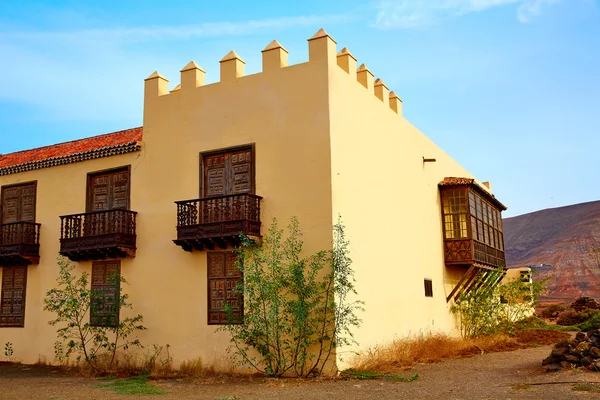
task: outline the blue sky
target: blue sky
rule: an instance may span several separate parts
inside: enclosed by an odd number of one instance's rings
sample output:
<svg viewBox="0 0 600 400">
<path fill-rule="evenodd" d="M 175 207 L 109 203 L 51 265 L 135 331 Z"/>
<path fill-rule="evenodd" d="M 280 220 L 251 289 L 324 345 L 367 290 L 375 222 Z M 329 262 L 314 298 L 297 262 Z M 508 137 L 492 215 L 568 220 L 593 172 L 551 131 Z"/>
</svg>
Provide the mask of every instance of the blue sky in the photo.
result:
<svg viewBox="0 0 600 400">
<path fill-rule="evenodd" d="M 404 100 L 404 116 L 480 179 L 491 181 L 497 197 L 510 207 L 504 216 L 512 216 L 541 209 L 600 199 L 600 6 L 597 0 L 393 0 L 272 2 L 128 1 L 0 1 L 0 154 L 138 126 L 142 123 L 143 79 L 156 69 L 177 85 L 181 68 L 193 59 L 206 70 L 208 83 L 218 80 L 219 60 L 232 48 L 246 61 L 246 74 L 261 71 L 260 51 L 275 38 L 290 51 L 290 64 L 308 60 L 306 39 L 323 26 L 338 43 L 339 48 L 346 46 Z"/>
</svg>

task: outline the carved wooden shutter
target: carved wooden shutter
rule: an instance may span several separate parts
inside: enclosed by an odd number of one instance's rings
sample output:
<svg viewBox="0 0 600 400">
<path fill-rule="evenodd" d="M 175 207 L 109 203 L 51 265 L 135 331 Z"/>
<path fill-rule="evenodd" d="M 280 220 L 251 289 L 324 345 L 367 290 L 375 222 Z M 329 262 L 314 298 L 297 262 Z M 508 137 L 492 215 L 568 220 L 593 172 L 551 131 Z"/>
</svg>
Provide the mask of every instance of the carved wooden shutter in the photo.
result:
<svg viewBox="0 0 600 400">
<path fill-rule="evenodd" d="M 252 153 L 250 149 L 246 149 L 244 150 L 232 152 L 228 154 L 228 164 L 227 162 L 228 169 L 229 189 L 228 194 L 250 193 L 252 190 Z"/>
<path fill-rule="evenodd" d="M 212 155 L 204 157 L 204 183 L 205 181 L 204 190 L 205 190 L 204 197 L 208 197 L 224 195 L 228 194 L 227 181 L 227 175 L 225 158 L 225 154 L 221 153 L 219 154 Z"/>
<path fill-rule="evenodd" d="M 122 170 L 91 176 L 88 188 L 89 197 L 88 212 L 99 211 L 104 211 L 114 209 L 127 209 L 129 206 L 129 170 Z"/>
<path fill-rule="evenodd" d="M 101 175 L 97 175 L 92 177 L 90 182 L 91 188 L 90 187 L 91 201 L 91 208 L 87 211 L 104 211 L 109 209 L 109 198 L 110 176 L 109 174 L 105 174 Z"/>
<path fill-rule="evenodd" d="M 203 157 L 204 197 L 222 196 L 231 194 L 252 193 L 253 189 L 253 161 L 251 148 L 241 150 L 225 151 L 217 154 L 207 155 Z"/>
<path fill-rule="evenodd" d="M 18 222 L 35 222 L 36 184 L 34 183 L 29 183 L 27 184 L 2 188 L 2 222 L 3 224 Z"/>
<path fill-rule="evenodd" d="M 241 273 L 235 264 L 236 262 L 237 253 L 233 252 L 207 252 L 208 268 L 208 324 L 223 324 L 228 323 L 227 314 L 225 310 L 226 303 L 232 310 L 233 318 L 234 322 L 241 322 L 243 314 L 243 297 L 237 291 L 237 287 L 242 278 Z"/>
<path fill-rule="evenodd" d="M 2 283 L 0 311 L 0 326 L 24 326 L 25 297 L 26 289 L 26 285 L 27 267 L 3 267 L 2 274 Z"/>
<path fill-rule="evenodd" d="M 91 286 L 92 294 L 90 312 L 90 325 L 95 326 L 114 327 L 118 326 L 119 320 L 120 275 L 120 261 L 104 261 L 100 262 L 93 262 L 92 267 L 92 273 Z"/>
</svg>

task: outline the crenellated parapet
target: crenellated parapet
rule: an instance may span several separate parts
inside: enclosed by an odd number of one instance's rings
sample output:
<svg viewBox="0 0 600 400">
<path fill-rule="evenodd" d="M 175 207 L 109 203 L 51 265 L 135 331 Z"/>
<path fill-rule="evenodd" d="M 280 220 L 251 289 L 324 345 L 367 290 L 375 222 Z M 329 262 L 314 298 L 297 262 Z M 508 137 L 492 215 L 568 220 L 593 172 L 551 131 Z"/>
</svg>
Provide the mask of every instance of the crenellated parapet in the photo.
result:
<svg viewBox="0 0 600 400">
<path fill-rule="evenodd" d="M 375 79 L 374 75 L 363 62 L 357 69 L 357 60 L 346 47 L 336 54 L 336 43 L 323 28 L 308 39 L 309 63 L 314 63 L 330 68 L 339 67 L 357 84 L 365 88 L 368 94 L 372 95 L 397 114 L 402 115 L 402 100 L 394 91 L 390 91 L 381 78 Z M 145 100 L 151 100 L 160 96 L 173 95 L 202 87 L 205 83 L 206 72 L 195 61 L 191 61 L 181 69 L 180 83 L 169 91 L 168 86 L 169 81 L 157 71 L 153 72 L 145 81 Z M 277 73 L 288 67 L 288 51 L 276 40 L 272 40 L 262 51 L 262 73 L 267 74 Z M 245 75 L 245 61 L 232 49 L 220 61 L 220 83 L 225 84 L 235 83 L 239 79 L 243 79 Z"/>
</svg>

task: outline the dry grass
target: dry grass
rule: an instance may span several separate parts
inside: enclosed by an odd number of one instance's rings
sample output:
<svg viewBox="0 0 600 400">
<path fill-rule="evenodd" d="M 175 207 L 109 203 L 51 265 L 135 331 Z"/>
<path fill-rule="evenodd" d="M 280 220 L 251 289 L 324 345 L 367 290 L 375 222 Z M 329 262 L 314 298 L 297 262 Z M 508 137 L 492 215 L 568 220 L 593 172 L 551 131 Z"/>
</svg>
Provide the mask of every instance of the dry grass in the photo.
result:
<svg viewBox="0 0 600 400">
<path fill-rule="evenodd" d="M 400 369 L 407 369 L 418 363 L 430 363 L 448 359 L 458 358 L 476 355 L 485 352 L 493 352 L 514 350 L 524 347 L 514 339 L 504 334 L 490 336 L 474 339 L 466 339 L 450 337 L 445 335 L 438 334 L 424 337 L 402 339 L 398 339 L 387 346 L 374 348 L 363 354 L 356 357 L 353 361 L 353 368 L 359 370 L 368 370 L 384 372 L 388 372 Z"/>
<path fill-rule="evenodd" d="M 367 352 L 356 357 L 352 363 L 353 370 L 390 372 L 409 369 L 417 363 L 431 363 L 445 360 L 472 356 L 490 352 L 510 351 L 537 345 L 550 345 L 569 337 L 568 332 L 539 330 L 519 330 L 513 337 L 503 334 L 492 335 L 473 339 L 463 339 L 440 334 L 402 339 L 398 339 L 386 346 L 373 348 Z"/>
</svg>

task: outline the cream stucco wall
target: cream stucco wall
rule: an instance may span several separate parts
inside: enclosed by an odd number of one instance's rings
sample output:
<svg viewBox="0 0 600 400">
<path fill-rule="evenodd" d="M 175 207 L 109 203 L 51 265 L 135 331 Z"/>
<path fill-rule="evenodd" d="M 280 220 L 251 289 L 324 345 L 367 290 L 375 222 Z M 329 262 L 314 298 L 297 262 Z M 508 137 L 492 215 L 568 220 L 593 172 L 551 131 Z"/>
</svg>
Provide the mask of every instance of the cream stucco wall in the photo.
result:
<svg viewBox="0 0 600 400">
<path fill-rule="evenodd" d="M 0 328 L 0 342 L 12 341 L 16 358 L 24 362 L 35 362 L 40 355 L 52 361 L 56 330 L 48 325 L 51 315 L 41 310 L 43 296 L 54 284 L 57 272 L 56 258 L 59 248 L 59 215 L 85 212 L 85 179 L 88 172 L 131 164 L 131 209 L 137 212 L 137 257 L 122 260 L 121 272 L 130 284 L 125 289 L 135 307 L 133 311 L 144 316 L 147 330 L 138 336 L 144 344 L 170 344 L 170 352 L 177 366 L 183 360 L 201 357 L 205 363 L 222 365 L 229 342 L 226 335 L 207 323 L 207 285 L 206 252 L 186 252 L 172 242 L 176 235 L 176 201 L 199 198 L 199 152 L 253 143 L 256 156 L 256 194 L 263 196 L 260 209 L 265 233 L 275 216 L 284 228 L 295 215 L 299 220 L 304 234 L 305 252 L 310 253 L 331 247 L 332 235 L 328 93 L 327 70 L 318 45 L 311 47 L 310 62 L 284 68 L 270 69 L 263 73 L 236 78 L 226 75 L 217 83 L 195 87 L 200 81 L 187 79 L 184 71 L 181 90 L 158 97 L 159 86 L 167 83 L 161 79 L 147 79 L 144 112 L 144 136 L 141 152 L 0 177 L 0 185 L 32 180 L 38 180 L 37 207 L 37 222 L 41 223 L 41 263 L 28 269 L 25 328 Z M 78 271 L 91 271 L 91 262 L 79 262 Z M 232 65 L 223 65 L 225 73 L 239 74 Z M 267 53 L 267 62 L 274 53 Z"/>
<path fill-rule="evenodd" d="M 337 65 L 336 44 L 322 31 L 309 41 L 309 62 L 287 66 L 287 53 L 274 41 L 263 51 L 263 72 L 244 77 L 242 60 L 233 52 L 222 59 L 220 82 L 204 85 L 204 72 L 191 62 L 182 70 L 181 87 L 169 92 L 168 82 L 155 72 L 145 82 L 143 144 L 139 152 L 0 177 L 0 185 L 37 180 L 37 222 L 41 223 L 41 264 L 28 267 L 25 328 L 0 328 L 0 343 L 13 342 L 16 358 L 24 362 L 36 362 L 39 356 L 52 361 L 55 329 L 46 323 L 52 316 L 42 310 L 42 298 L 53 285 L 58 271 L 55 259 L 59 249 L 60 215 L 85 212 L 86 173 L 131 164 L 131 209 L 137 212 L 137 257 L 122 260 L 121 272 L 130 284 L 125 287 L 136 312 L 143 314 L 148 330 L 139 335 L 144 344 L 169 345 L 175 364 L 196 357 L 225 368 L 228 337 L 207 324 L 207 288 L 206 251 L 186 252 L 172 242 L 176 235 L 176 201 L 199 198 L 199 152 L 254 143 L 256 160 L 256 194 L 262 196 L 261 215 L 264 233 L 275 216 L 284 227 L 293 215 L 299 218 L 304 235 L 306 253 L 331 248 L 332 224 L 341 214 L 350 241 L 359 295 L 366 303 L 362 327 L 355 333 L 361 349 L 387 342 L 397 336 L 435 331 L 451 332 L 455 325 L 445 298 L 464 272 L 461 268 L 444 268 L 438 182 L 447 176 L 472 176 L 388 105 L 386 88 L 373 88 L 372 78 L 362 73 L 369 89 L 358 83 L 354 68 L 344 70 Z M 434 298 L 424 298 L 423 278 L 432 279 Z M 91 272 L 91 262 L 79 262 L 77 270 Z M 436 159 L 435 163 L 423 163 L 423 157 Z"/>
<path fill-rule="evenodd" d="M 346 226 L 356 273 L 356 287 L 360 298 L 366 302 L 366 310 L 362 315 L 362 324 L 355 337 L 360 346 L 340 350 L 341 358 L 345 352 L 363 350 L 376 345 L 384 345 L 397 337 L 426 334 L 432 332 L 457 333 L 455 317 L 450 313 L 446 297 L 465 272 L 464 268 L 446 268 L 444 264 L 440 198 L 437 184 L 446 176 L 473 177 L 469 173 L 403 117 L 400 106 L 398 113 L 390 108 L 387 88 L 380 82 L 373 84 L 373 77 L 361 65 L 362 77 L 357 78 L 353 68 L 341 68 L 356 61 L 343 50 L 338 65 L 332 65 L 330 75 L 332 216 L 341 215 Z M 424 297 L 424 279 L 431 279 L 433 284 L 433 297 Z M 338 359 L 339 366 L 348 365 Z M 425 163 L 423 158 L 436 160 Z"/>
</svg>

